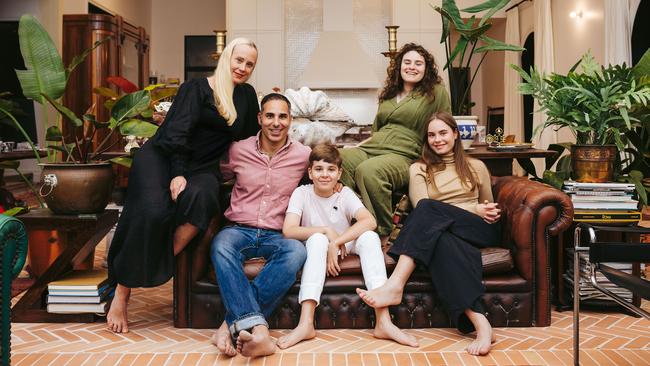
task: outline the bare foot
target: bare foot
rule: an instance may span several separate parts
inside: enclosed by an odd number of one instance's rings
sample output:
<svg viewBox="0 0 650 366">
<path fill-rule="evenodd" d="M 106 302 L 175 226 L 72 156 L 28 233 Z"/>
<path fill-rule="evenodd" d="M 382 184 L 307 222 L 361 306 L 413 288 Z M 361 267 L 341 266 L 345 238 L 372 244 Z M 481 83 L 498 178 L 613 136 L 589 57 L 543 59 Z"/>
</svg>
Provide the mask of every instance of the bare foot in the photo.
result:
<svg viewBox="0 0 650 366">
<path fill-rule="evenodd" d="M 314 338 L 316 334 L 313 324 L 314 323 L 308 324 L 299 323 L 299 325 L 287 335 L 280 338 L 279 339 L 277 344 L 280 349 L 285 349 L 290 347 L 298 343 L 303 340 L 306 340 Z"/>
<path fill-rule="evenodd" d="M 415 337 L 404 332 L 396 326 L 391 322 L 378 322 L 373 332 L 373 336 L 380 339 L 385 339 L 392 340 L 401 344 L 413 347 L 418 347 L 419 343 Z"/>
<path fill-rule="evenodd" d="M 492 345 L 497 339 L 493 333 L 492 328 L 487 319 L 481 313 L 476 319 L 472 319 L 473 322 L 477 331 L 476 339 L 468 345 L 466 349 L 469 354 L 476 356 L 480 356 L 487 355 L 491 349 Z"/>
<path fill-rule="evenodd" d="M 220 327 L 211 338 L 211 342 L 217 347 L 220 352 L 230 357 L 235 356 L 237 352 L 232 342 L 231 335 L 226 322 L 224 321 Z"/>
<path fill-rule="evenodd" d="M 128 327 L 127 306 L 131 291 L 131 289 L 118 284 L 116 288 L 114 298 L 111 303 L 109 311 L 107 315 L 107 325 L 108 329 L 116 333 L 128 333 Z"/>
<path fill-rule="evenodd" d="M 359 288 L 355 289 L 357 293 L 366 304 L 374 308 L 386 307 L 392 305 L 396 305 L 400 303 L 402 299 L 403 288 L 391 285 L 390 281 L 383 285 L 372 290 L 364 290 Z"/>
<path fill-rule="evenodd" d="M 246 357 L 255 357 L 271 355 L 276 352 L 276 345 L 273 341 L 269 333 L 268 328 L 262 325 L 253 328 L 253 332 L 252 334 L 244 330 L 239 332 L 239 335 L 237 339 L 237 351 Z"/>
</svg>

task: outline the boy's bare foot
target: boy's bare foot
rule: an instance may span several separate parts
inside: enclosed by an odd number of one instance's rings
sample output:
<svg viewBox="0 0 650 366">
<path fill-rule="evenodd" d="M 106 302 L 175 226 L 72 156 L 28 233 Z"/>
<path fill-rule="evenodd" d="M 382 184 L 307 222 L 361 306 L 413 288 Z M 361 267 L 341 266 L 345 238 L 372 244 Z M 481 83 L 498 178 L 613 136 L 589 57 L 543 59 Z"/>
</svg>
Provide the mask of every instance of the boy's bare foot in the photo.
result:
<svg viewBox="0 0 650 366">
<path fill-rule="evenodd" d="M 378 322 L 373 332 L 373 336 L 377 338 L 384 339 L 392 340 L 401 344 L 413 347 L 418 347 L 419 343 L 415 337 L 406 333 L 400 329 L 391 322 Z"/>
<path fill-rule="evenodd" d="M 297 327 L 288 334 L 280 338 L 279 339 L 277 344 L 280 349 L 285 349 L 290 347 L 302 341 L 314 338 L 316 334 L 313 324 L 307 324 L 299 323 Z"/>
<path fill-rule="evenodd" d="M 466 349 L 469 354 L 476 356 L 480 356 L 487 355 L 491 349 L 492 345 L 496 340 L 496 339 L 491 326 L 486 317 L 482 314 L 474 313 L 479 315 L 470 318 L 475 326 L 477 335 L 475 340 L 468 345 Z"/>
<path fill-rule="evenodd" d="M 116 288 L 114 298 L 111 303 L 107 317 L 107 325 L 108 329 L 116 333 L 128 333 L 128 326 L 127 305 L 130 295 L 131 289 L 118 284 Z"/>
<path fill-rule="evenodd" d="M 232 342 L 231 335 L 226 322 L 224 321 L 220 327 L 211 338 L 211 342 L 217 347 L 220 352 L 230 357 L 235 356 L 237 352 Z"/>
<path fill-rule="evenodd" d="M 244 330 L 240 331 L 237 340 L 237 351 L 246 357 L 255 357 L 271 355 L 276 352 L 276 345 L 269 333 L 268 328 L 262 325 L 258 325 L 253 328 L 253 332 L 252 334 Z"/>
<path fill-rule="evenodd" d="M 386 307 L 392 305 L 396 305 L 400 303 L 402 299 L 403 288 L 395 286 L 392 286 L 390 280 L 383 285 L 372 290 L 364 290 L 359 288 L 355 289 L 357 293 L 366 304 L 374 308 Z"/>
</svg>

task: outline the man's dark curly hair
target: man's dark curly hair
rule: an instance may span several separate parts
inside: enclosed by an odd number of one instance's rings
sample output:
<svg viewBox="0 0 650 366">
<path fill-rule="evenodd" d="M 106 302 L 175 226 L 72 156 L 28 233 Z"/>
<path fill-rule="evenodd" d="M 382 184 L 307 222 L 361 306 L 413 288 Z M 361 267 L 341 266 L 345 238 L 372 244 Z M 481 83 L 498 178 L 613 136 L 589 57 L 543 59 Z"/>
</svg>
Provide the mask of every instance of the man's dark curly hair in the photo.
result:
<svg viewBox="0 0 650 366">
<path fill-rule="evenodd" d="M 435 85 L 442 82 L 438 72 L 438 68 L 432 55 L 423 46 L 413 43 L 407 43 L 400 49 L 395 57 L 391 62 L 388 69 L 388 73 L 384 87 L 379 97 L 379 102 L 391 99 L 401 92 L 403 88 L 403 80 L 400 74 L 402 60 L 405 54 L 411 51 L 415 51 L 423 57 L 425 61 L 425 71 L 423 79 L 415 86 L 414 91 L 418 92 L 423 95 L 433 100 L 434 96 L 433 91 Z"/>
</svg>

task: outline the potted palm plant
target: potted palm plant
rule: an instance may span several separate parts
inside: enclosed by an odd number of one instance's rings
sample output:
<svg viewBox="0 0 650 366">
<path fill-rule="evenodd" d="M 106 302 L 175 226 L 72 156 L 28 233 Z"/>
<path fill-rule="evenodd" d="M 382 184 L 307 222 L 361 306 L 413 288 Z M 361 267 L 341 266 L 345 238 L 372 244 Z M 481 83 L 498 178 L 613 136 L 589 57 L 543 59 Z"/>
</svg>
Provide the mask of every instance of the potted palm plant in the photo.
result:
<svg viewBox="0 0 650 366">
<path fill-rule="evenodd" d="M 56 213 L 94 213 L 102 211 L 108 203 L 111 195 L 114 177 L 111 163 L 101 160 L 100 154 L 110 148 L 107 138 L 98 144 L 93 143 L 97 130 L 110 129 L 109 137 L 115 130 L 122 134 L 149 137 L 155 133 L 157 126 L 146 121 L 147 117 L 151 117 L 152 105 L 151 89 L 134 90 L 122 96 L 116 95 L 106 103 L 112 113 L 109 121 L 97 121 L 93 112 L 95 106 L 91 106 L 81 118 L 61 103 L 61 98 L 64 94 L 69 75 L 86 57 L 95 48 L 101 45 L 105 40 L 96 42 L 93 47 L 73 59 L 70 65 L 64 67 L 61 57 L 48 34 L 32 15 L 25 15 L 20 18 L 19 29 L 19 40 L 22 54 L 27 70 L 16 70 L 24 96 L 42 105 L 48 153 L 47 161 L 43 161 L 37 156 L 38 161 L 43 168 L 44 183 L 40 191 L 50 209 Z M 58 112 L 55 122 L 48 121 L 48 107 L 52 107 Z M 66 136 L 62 127 L 64 123 L 68 123 L 70 133 Z"/>
<path fill-rule="evenodd" d="M 481 65 L 490 51 L 511 51 L 520 52 L 526 49 L 516 45 L 509 44 L 486 36 L 486 32 L 492 27 L 490 20 L 493 15 L 505 7 L 511 1 L 507 0 L 488 0 L 478 5 L 462 9 L 464 13 L 476 14 L 484 12 L 478 20 L 475 14 L 466 20 L 463 19 L 455 0 L 442 0 L 441 6 L 432 6 L 434 10 L 441 15 L 443 28 L 440 43 L 445 43 L 446 63 L 443 70 L 448 70 L 450 83 L 452 113 L 458 122 L 461 138 L 469 143 L 464 145 L 469 146 L 476 135 L 477 116 L 470 116 L 473 104 L 470 99 L 470 91 Z M 452 28 L 459 34 L 459 38 L 452 50 L 451 33 Z M 481 56 L 478 65 L 474 70 L 470 70 L 471 62 L 474 56 Z"/>
<path fill-rule="evenodd" d="M 650 77 L 647 72 L 650 65 L 650 52 L 649 50 L 634 68 L 624 65 L 611 65 L 604 67 L 597 63 L 589 51 L 565 75 L 554 73 L 544 76 L 534 66 L 528 73 L 516 66 L 510 65 L 518 71 L 524 81 L 520 84 L 519 91 L 523 94 L 532 95 L 540 105 L 540 110 L 546 113 L 548 119 L 534 130 L 534 135 L 546 128 L 560 129 L 565 127 L 572 132 L 577 142 L 571 145 L 571 165 L 574 179 L 581 182 L 600 182 L 613 181 L 616 173 L 629 173 L 624 179 L 635 183 L 640 197 L 645 202 L 645 190 L 640 183 L 642 176 L 638 170 L 631 170 L 648 164 L 642 161 L 648 157 L 634 153 L 648 144 L 647 133 L 650 122 L 648 107 L 650 103 Z M 636 149 L 629 149 L 630 144 L 636 145 Z"/>
</svg>

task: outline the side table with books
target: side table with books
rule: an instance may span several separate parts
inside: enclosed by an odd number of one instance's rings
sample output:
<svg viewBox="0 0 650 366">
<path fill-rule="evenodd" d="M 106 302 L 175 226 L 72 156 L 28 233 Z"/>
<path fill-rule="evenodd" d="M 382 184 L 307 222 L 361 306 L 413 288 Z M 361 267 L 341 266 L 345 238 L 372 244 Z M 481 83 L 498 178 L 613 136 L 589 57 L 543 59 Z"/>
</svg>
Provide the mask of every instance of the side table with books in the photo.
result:
<svg viewBox="0 0 650 366">
<path fill-rule="evenodd" d="M 92 253 L 95 247 L 106 235 L 118 220 L 118 210 L 105 210 L 104 212 L 92 215 L 57 215 L 46 209 L 34 209 L 18 218 L 24 223 L 27 230 L 56 230 L 66 233 L 70 239 L 63 250 L 54 261 L 27 291 L 12 308 L 12 322 L 94 322 L 97 317 L 94 313 L 51 313 L 47 311 L 47 290 L 50 282 L 60 280 L 71 271 L 74 265 L 82 262 Z"/>
<path fill-rule="evenodd" d="M 638 202 L 633 197 L 634 185 L 626 183 L 582 183 L 566 181 L 562 190 L 571 197 L 574 205 L 574 225 L 559 238 L 557 257 L 557 269 L 555 281 L 557 293 L 558 310 L 568 310 L 574 295 L 572 291 L 574 274 L 573 269 L 573 237 L 575 224 L 582 222 L 611 227 L 611 230 L 603 231 L 600 235 L 600 240 L 634 242 L 639 242 L 638 234 L 624 228 L 636 227 L 642 217 L 641 212 L 637 210 Z M 604 307 L 615 305 L 613 301 L 592 288 L 587 278 L 589 270 L 586 266 L 588 253 L 580 253 L 580 271 L 583 276 L 579 285 L 580 300 L 582 304 Z M 640 264 L 611 264 L 617 269 L 640 276 Z M 605 285 L 622 297 L 638 305 L 641 299 L 632 297 L 631 292 L 618 288 L 613 285 Z M 601 279 L 606 283 L 606 279 Z"/>
</svg>

